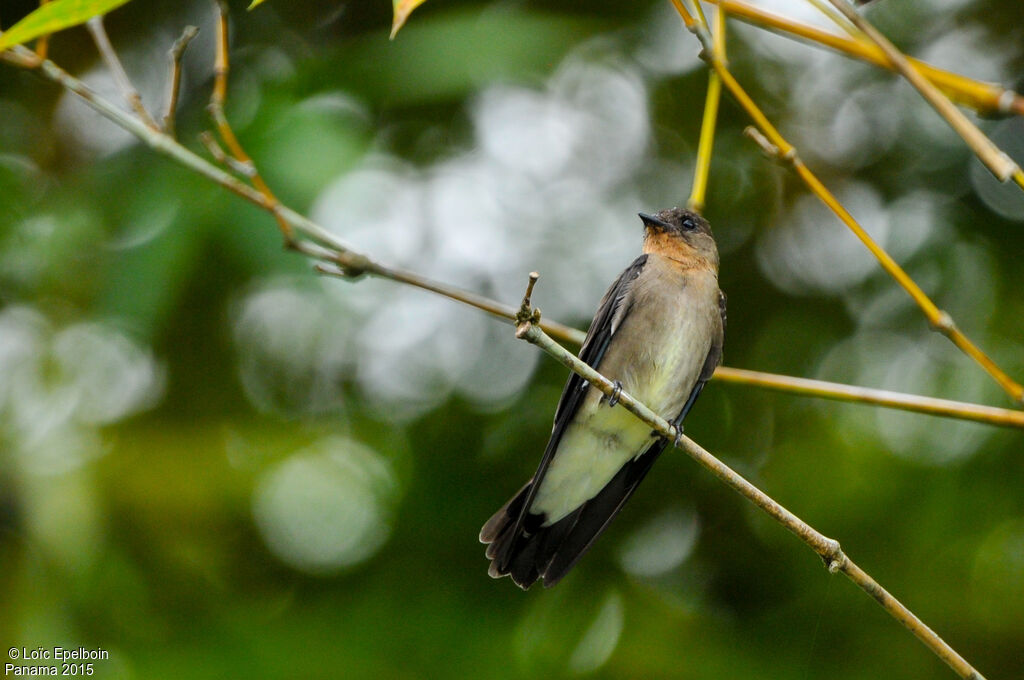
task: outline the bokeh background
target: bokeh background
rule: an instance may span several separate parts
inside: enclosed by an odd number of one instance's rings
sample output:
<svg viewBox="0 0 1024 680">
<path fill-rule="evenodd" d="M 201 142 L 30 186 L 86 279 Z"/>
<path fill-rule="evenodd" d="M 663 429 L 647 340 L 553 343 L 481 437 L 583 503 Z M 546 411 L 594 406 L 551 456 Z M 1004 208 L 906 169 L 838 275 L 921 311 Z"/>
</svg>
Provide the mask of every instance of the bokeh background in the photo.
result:
<svg viewBox="0 0 1024 680">
<path fill-rule="evenodd" d="M 95 678 L 402 678 L 439 677 L 890 678 L 953 677 L 948 669 L 842 576 L 830 576 L 807 548 L 681 455 L 667 454 L 602 540 L 559 587 L 526 592 L 487 577 L 478 527 L 534 471 L 566 371 L 512 335 L 511 327 L 445 300 L 386 281 L 319 279 L 301 258 L 283 251 L 273 219 L 152 153 L 46 81 L 6 66 L 0 70 L 0 643 L 7 646 L 87 646 L 110 650 Z M 585 328 L 603 290 L 640 249 L 641 226 L 634 214 L 686 203 L 707 75 L 669 3 L 428 1 L 392 43 L 388 1 L 271 0 L 251 13 L 235 2 L 229 117 L 280 198 L 376 257 L 515 304 L 531 269 L 542 274 L 534 299 L 548 317 Z M 991 678 L 1024 677 L 1024 457 L 1021 432 L 713 383 L 687 422 L 688 433 L 829 536 Z M 1024 194 L 994 182 L 941 120 L 899 79 L 817 49 L 732 23 L 729 57 L 736 74 L 849 208 L 960 325 L 1018 379 L 1024 378 L 1024 289 L 1020 281 Z M 726 364 L 998 405 L 1008 400 L 975 365 L 928 329 L 922 315 L 833 216 L 740 134 L 746 118 L 725 99 L 707 210 L 723 255 L 721 281 L 730 298 Z M 1024 23 L 1018 0 L 889 0 L 873 4 L 869 16 L 908 52 L 974 77 L 1024 87 Z M 148 105 L 160 113 L 166 94 L 166 50 L 187 23 L 202 29 L 186 56 L 180 136 L 197 149 L 211 80 L 213 17 L 209 3 L 144 0 L 110 15 L 107 28 Z M 115 100 L 119 96 L 83 30 L 54 38 L 53 58 Z M 981 120 L 992 137 L 1022 160 L 1024 120 Z M 763 6 L 818 22 L 810 4 L 778 1 Z M 8 27 L 32 2 L 4 0 L 0 20 Z"/>
</svg>

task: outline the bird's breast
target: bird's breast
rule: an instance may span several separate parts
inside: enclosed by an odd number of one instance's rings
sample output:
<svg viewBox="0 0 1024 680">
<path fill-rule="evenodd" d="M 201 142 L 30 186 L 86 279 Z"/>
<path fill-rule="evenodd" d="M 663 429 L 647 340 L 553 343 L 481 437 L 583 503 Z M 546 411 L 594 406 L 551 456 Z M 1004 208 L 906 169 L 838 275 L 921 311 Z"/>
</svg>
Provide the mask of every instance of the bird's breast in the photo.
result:
<svg viewBox="0 0 1024 680">
<path fill-rule="evenodd" d="M 610 378 L 619 380 L 625 390 L 668 420 L 677 417 L 699 376 L 720 323 L 717 280 L 713 273 L 701 271 L 680 272 L 667 265 L 648 277 L 639 278 L 631 312 L 625 319 L 598 370 Z"/>
</svg>

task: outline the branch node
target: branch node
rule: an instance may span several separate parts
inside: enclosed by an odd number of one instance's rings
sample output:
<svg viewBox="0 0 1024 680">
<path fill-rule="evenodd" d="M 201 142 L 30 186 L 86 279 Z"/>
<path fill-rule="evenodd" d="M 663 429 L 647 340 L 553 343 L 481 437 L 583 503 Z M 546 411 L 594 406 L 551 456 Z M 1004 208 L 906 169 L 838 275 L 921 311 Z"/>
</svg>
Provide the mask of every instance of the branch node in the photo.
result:
<svg viewBox="0 0 1024 680">
<path fill-rule="evenodd" d="M 834 574 L 842 570 L 847 560 L 847 558 L 843 552 L 840 544 L 837 540 L 829 538 L 824 539 L 825 544 L 823 550 L 819 553 L 823 560 L 829 572 Z"/>
<path fill-rule="evenodd" d="M 945 334 L 951 333 L 956 327 L 954 322 L 950 314 L 944 310 L 940 310 L 936 319 L 930 322 L 931 330 Z"/>
<path fill-rule="evenodd" d="M 522 301 L 520 307 L 515 316 L 516 326 L 516 338 L 523 338 L 529 330 L 531 326 L 539 324 L 541 317 L 541 311 L 532 307 L 531 299 L 534 287 L 539 277 L 539 273 L 534 271 L 529 273 L 527 287 Z"/>
<path fill-rule="evenodd" d="M 348 278 L 344 271 L 338 268 L 329 266 L 322 263 L 315 263 L 312 268 L 315 272 L 321 275 L 343 278 Z"/>
<path fill-rule="evenodd" d="M 1019 173 L 1021 169 L 1014 159 L 1007 153 L 1005 151 L 999 150 L 998 155 L 1006 169 L 1006 175 L 997 177 L 1001 183 L 1007 183 L 1013 179 L 1015 173 Z"/>
<path fill-rule="evenodd" d="M 519 310 L 516 316 L 517 325 L 519 324 L 530 321 L 533 315 L 533 312 L 531 300 L 534 287 L 539 278 L 539 273 L 533 270 L 528 276 L 528 284 Z"/>
<path fill-rule="evenodd" d="M 754 142 L 761 150 L 765 155 L 776 160 L 781 160 L 782 158 L 779 147 L 771 143 L 765 135 L 760 132 L 755 126 L 745 126 L 743 134 Z"/>
<path fill-rule="evenodd" d="M 183 33 L 172 45 L 168 51 L 168 55 L 171 65 L 171 76 L 169 82 L 169 90 L 167 110 L 163 118 L 163 129 L 171 137 L 175 137 L 175 116 L 179 95 L 181 80 L 181 62 L 185 51 L 191 41 L 195 38 L 199 31 L 197 27 L 190 25 L 185 27 Z"/>
<path fill-rule="evenodd" d="M 209 131 L 204 131 L 199 134 L 200 140 L 214 159 L 214 160 L 241 176 L 250 179 L 254 178 L 258 173 L 252 160 L 247 158 L 243 160 L 234 157 L 226 153 L 221 147 L 217 141 L 215 136 Z M 274 205 L 268 201 L 265 207 Z M 267 198 L 265 194 L 263 198 Z"/>
<path fill-rule="evenodd" d="M 248 178 L 251 179 L 258 174 L 255 164 L 251 159 L 246 159 L 244 160 L 238 160 L 236 166 L 239 173 Z"/>
<path fill-rule="evenodd" d="M 1014 113 L 1014 105 L 1015 101 L 1018 96 L 1016 92 L 1008 88 L 1002 91 L 997 101 L 997 112 L 1004 115 L 1010 115 Z"/>
<path fill-rule="evenodd" d="M 340 252 L 335 257 L 333 261 L 338 266 L 339 270 L 345 278 L 352 280 L 358 279 L 366 274 L 370 264 L 370 260 L 365 256 L 348 252 Z"/>
<path fill-rule="evenodd" d="M 223 165 L 228 165 L 228 158 L 225 152 L 223 151 L 213 135 L 210 131 L 204 131 L 199 134 L 199 139 L 215 161 Z"/>
<path fill-rule="evenodd" d="M 143 103 L 139 93 L 131 81 L 110 41 L 105 29 L 102 15 L 97 15 L 86 22 L 86 26 L 101 56 L 111 71 L 124 99 L 139 118 L 147 127 L 154 131 L 160 132 L 160 128 L 148 112 Z"/>
<path fill-rule="evenodd" d="M 713 72 L 716 65 L 726 69 L 730 66 L 728 60 L 719 55 L 717 55 L 713 52 L 713 48 L 709 49 L 707 46 L 703 46 L 698 54 L 698 58 L 704 62 Z"/>
<path fill-rule="evenodd" d="M 187 25 L 184 29 L 182 35 L 174 42 L 169 50 L 168 54 L 171 59 L 179 59 L 184 52 L 190 42 L 198 35 L 199 31 L 198 27 L 191 25 Z"/>
</svg>

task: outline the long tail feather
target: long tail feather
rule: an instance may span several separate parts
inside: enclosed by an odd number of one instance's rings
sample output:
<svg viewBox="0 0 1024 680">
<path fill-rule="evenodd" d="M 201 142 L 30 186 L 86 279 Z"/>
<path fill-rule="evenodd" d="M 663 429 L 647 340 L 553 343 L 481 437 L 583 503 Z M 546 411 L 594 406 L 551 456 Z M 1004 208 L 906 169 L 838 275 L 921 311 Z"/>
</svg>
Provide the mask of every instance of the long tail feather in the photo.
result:
<svg viewBox="0 0 1024 680">
<path fill-rule="evenodd" d="M 527 511 L 515 530 L 532 482 L 527 484 L 486 523 L 480 533 L 480 541 L 488 545 L 485 555 L 492 560 L 488 574 L 496 578 L 508 575 L 521 588 L 526 589 L 542 578 L 545 587 L 551 587 L 565 576 L 599 536 L 633 493 L 667 443 L 660 439 L 638 458 L 628 462 L 596 496 L 576 510 L 553 524 L 545 526 L 543 516 Z"/>
</svg>

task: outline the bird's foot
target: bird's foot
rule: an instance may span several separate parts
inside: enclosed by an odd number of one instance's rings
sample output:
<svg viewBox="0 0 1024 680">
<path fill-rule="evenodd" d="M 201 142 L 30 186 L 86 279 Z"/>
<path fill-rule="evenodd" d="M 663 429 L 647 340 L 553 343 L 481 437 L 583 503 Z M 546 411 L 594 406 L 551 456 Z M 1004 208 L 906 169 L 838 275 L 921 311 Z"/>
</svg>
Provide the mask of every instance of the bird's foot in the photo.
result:
<svg viewBox="0 0 1024 680">
<path fill-rule="evenodd" d="M 678 424 L 673 428 L 675 429 L 674 446 L 677 448 L 681 448 L 682 441 L 684 429 L 682 424 Z"/>
<path fill-rule="evenodd" d="M 613 383 L 613 389 L 611 395 L 609 396 L 608 403 L 609 407 L 614 407 L 618 402 L 622 392 L 622 385 L 620 381 L 616 380 Z"/>
</svg>

